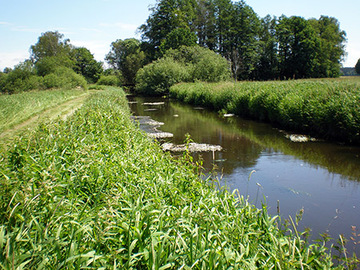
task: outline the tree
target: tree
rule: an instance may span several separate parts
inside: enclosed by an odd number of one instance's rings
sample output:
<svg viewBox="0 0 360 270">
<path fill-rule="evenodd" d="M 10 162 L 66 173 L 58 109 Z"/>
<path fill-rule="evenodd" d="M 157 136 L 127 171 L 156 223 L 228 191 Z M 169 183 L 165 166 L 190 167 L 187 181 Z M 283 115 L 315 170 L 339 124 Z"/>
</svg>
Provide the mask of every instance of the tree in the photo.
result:
<svg viewBox="0 0 360 270">
<path fill-rule="evenodd" d="M 59 33 L 58 31 L 53 32 L 49 31 L 49 32 L 42 33 L 40 37 L 38 38 L 38 42 L 30 47 L 31 56 L 30 57 L 33 62 L 36 62 L 45 57 L 55 57 L 63 58 L 63 57 L 71 59 L 71 52 L 73 47 L 70 43 L 70 39 L 64 39 L 64 35 Z"/>
<path fill-rule="evenodd" d="M 194 32 L 193 32 L 188 28 L 178 28 L 176 29 L 175 29 L 167 35 L 166 39 L 161 43 L 160 48 L 161 53 L 164 54 L 167 50 L 172 49 L 177 49 L 181 47 L 182 46 L 193 46 L 197 45 L 197 38 Z"/>
<path fill-rule="evenodd" d="M 73 68 L 74 66 L 74 61 L 68 57 L 64 57 L 64 55 L 58 55 L 56 56 L 45 56 L 41 58 L 36 61 L 35 66 L 37 71 L 37 75 L 41 76 L 45 76 L 51 73 L 54 73 L 56 69 L 60 66 L 63 66 L 69 68 Z"/>
<path fill-rule="evenodd" d="M 135 76 L 138 70 L 144 65 L 145 57 L 145 53 L 141 49 L 141 45 L 139 40 L 132 38 L 123 40 L 119 39 L 112 43 L 110 52 L 106 56 L 106 61 L 115 69 L 120 71 L 127 85 L 135 85 Z"/>
<path fill-rule="evenodd" d="M 278 77 L 278 56 L 277 52 L 276 29 L 276 25 L 277 19 L 268 15 L 260 20 L 261 22 L 259 34 L 258 61 L 254 70 L 253 75 L 257 80 L 268 80 L 273 79 Z"/>
<path fill-rule="evenodd" d="M 139 26 L 139 30 L 142 34 L 142 41 L 148 45 L 148 49 L 147 51 L 150 55 L 150 59 L 154 60 L 161 56 L 160 49 L 161 44 L 172 31 L 178 28 L 186 28 L 188 27 L 193 30 L 192 26 L 195 19 L 195 14 L 196 0 L 159 0 L 155 6 L 149 10 L 152 12 L 145 24 Z"/>
<path fill-rule="evenodd" d="M 341 65 L 340 63 L 343 59 L 345 55 L 345 51 L 346 33 L 340 29 L 339 21 L 333 17 L 321 16 L 319 20 L 313 19 L 309 20 L 310 23 L 315 30 L 318 40 L 316 47 L 316 57 L 314 61 L 315 66 L 313 72 L 312 77 L 338 77 L 340 74 L 340 69 Z"/>
<path fill-rule="evenodd" d="M 360 59 L 358 59 L 357 64 L 356 62 L 355 69 L 356 73 L 360 75 Z"/>
<path fill-rule="evenodd" d="M 43 76 L 47 75 L 54 72 L 59 66 L 63 66 L 69 68 L 73 68 L 75 61 L 73 53 L 74 47 L 70 43 L 70 39 L 64 39 L 64 35 L 56 31 L 54 32 L 49 31 L 41 34 L 38 40 L 38 42 L 30 47 L 30 60 L 34 63 L 37 70 L 38 75 Z"/>
<path fill-rule="evenodd" d="M 94 57 L 88 49 L 82 47 L 80 48 L 76 48 L 74 49 L 75 63 L 74 70 L 75 72 L 84 76 L 88 82 L 93 83 L 97 82 L 103 72 L 103 70 L 102 63 L 95 60 Z"/>
<path fill-rule="evenodd" d="M 217 47 L 216 32 L 216 23 L 215 4 L 213 1 L 203 0 L 198 0 L 196 8 L 196 16 L 193 25 L 198 38 L 198 43 L 200 46 L 208 48 L 215 51 Z"/>
<path fill-rule="evenodd" d="M 277 35 L 279 50 L 279 56 L 280 76 L 283 78 L 311 78 L 314 70 L 314 61 L 316 57 L 317 39 L 316 33 L 307 20 L 301 17 L 295 16 L 288 18 L 282 15 L 279 19 L 276 31 Z"/>
<path fill-rule="evenodd" d="M 252 8 L 247 5 L 242 1 L 240 1 L 233 4 L 231 16 L 230 28 L 226 34 L 224 34 L 224 39 L 222 47 L 222 55 L 228 59 L 231 63 L 232 72 L 235 79 L 249 79 L 256 65 L 259 54 L 258 51 L 259 43 L 258 38 L 260 23 L 260 21 Z"/>
</svg>

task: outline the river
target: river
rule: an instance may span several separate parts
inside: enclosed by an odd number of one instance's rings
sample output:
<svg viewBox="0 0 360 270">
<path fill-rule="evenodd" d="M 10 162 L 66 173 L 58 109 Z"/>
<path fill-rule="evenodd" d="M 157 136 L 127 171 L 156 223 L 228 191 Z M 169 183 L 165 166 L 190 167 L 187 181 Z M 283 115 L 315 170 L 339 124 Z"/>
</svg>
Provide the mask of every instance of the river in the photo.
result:
<svg viewBox="0 0 360 270">
<path fill-rule="evenodd" d="M 303 212 L 298 229 L 302 231 L 306 228 L 311 229 L 311 240 L 319 239 L 321 234 L 325 233 L 337 240 L 340 233 L 350 240 L 347 246 L 350 253 L 355 252 L 360 256 L 360 236 L 354 237 L 353 232 L 360 233 L 360 147 L 354 147 L 318 140 L 311 140 L 307 142 L 294 142 L 289 139 L 289 134 L 264 123 L 233 117 L 225 117 L 217 113 L 201 108 L 188 105 L 172 100 L 161 98 L 129 97 L 129 105 L 133 115 L 142 116 L 150 116 L 153 120 L 165 123 L 158 129 L 174 134 L 173 138 L 166 140 L 178 144 L 184 143 L 186 134 L 190 134 L 192 140 L 197 143 L 203 143 L 222 146 L 223 150 L 218 152 L 205 152 L 201 153 L 206 174 L 216 171 L 222 185 L 226 185 L 231 190 L 236 189 L 258 207 L 265 201 L 268 206 L 269 214 L 274 215 L 279 213 L 283 221 L 291 216 L 295 220 L 296 213 Z"/>
</svg>

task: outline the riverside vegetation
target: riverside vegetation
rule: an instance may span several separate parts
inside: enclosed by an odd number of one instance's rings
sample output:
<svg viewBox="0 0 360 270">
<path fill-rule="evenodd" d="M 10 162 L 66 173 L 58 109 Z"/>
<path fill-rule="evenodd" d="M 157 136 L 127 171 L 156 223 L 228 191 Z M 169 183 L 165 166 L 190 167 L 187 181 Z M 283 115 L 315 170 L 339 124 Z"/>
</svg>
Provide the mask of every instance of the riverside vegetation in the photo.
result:
<svg viewBox="0 0 360 270">
<path fill-rule="evenodd" d="M 182 160 L 175 160 L 168 154 L 163 152 L 158 144 L 153 142 L 132 122 L 124 92 L 114 87 L 93 94 L 77 112 L 65 121 L 60 120 L 42 124 L 36 129 L 8 143 L 7 148 L 0 151 L 1 168 L 0 217 L 0 265 L 2 269 L 74 269 L 87 268 L 106 269 L 266 269 L 328 269 L 333 267 L 330 251 L 325 248 L 325 241 L 310 245 L 307 241 L 306 234 L 296 230 L 296 221 L 290 219 L 291 227 L 282 226 L 280 218 L 268 216 L 265 204 L 261 209 L 255 208 L 236 192 L 230 193 L 225 189 L 216 187 L 216 182 L 199 178 L 200 168 L 186 151 Z"/>
<path fill-rule="evenodd" d="M 308 133 L 313 136 L 356 144 L 360 144 L 360 137 L 359 133 L 360 127 L 360 79 L 356 78 L 346 79 L 299 80 L 289 81 L 249 82 L 225 83 L 184 83 L 173 86 L 170 90 L 171 97 L 193 104 L 205 106 L 224 113 L 233 113 L 240 116 L 247 117 L 269 122 L 288 130 Z"/>
</svg>

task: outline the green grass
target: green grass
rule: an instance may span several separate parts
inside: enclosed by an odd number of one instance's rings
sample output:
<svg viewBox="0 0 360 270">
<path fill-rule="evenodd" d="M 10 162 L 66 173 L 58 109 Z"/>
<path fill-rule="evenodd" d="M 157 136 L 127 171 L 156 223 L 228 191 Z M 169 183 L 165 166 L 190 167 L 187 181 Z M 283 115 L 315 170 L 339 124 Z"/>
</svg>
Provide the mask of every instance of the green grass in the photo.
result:
<svg viewBox="0 0 360 270">
<path fill-rule="evenodd" d="M 83 90 L 75 89 L 69 90 L 59 89 L 54 90 L 36 91 L 26 92 L 17 94 L 9 95 L 6 94 L 0 95 L 0 133 L 7 129 L 12 127 L 45 110 L 60 104 L 75 97 L 85 93 Z"/>
<path fill-rule="evenodd" d="M 171 96 L 185 102 L 209 107 L 216 110 L 273 123 L 282 128 L 298 132 L 305 132 L 317 137 L 359 144 L 360 140 L 360 80 L 356 78 L 338 79 L 282 81 L 260 82 L 218 83 L 214 84 L 206 83 L 179 84 L 172 87 L 170 91 Z"/>
<path fill-rule="evenodd" d="M 9 144 L 6 151 L 0 151 L 0 269 L 328 269 L 332 267 L 332 259 L 323 244 L 309 245 L 303 233 L 297 232 L 295 227 L 278 229 L 280 219 L 267 215 L 266 206 L 258 210 L 235 192 L 231 194 L 225 189 L 217 190 L 212 182 L 201 180 L 198 167 L 186 153 L 181 161 L 174 160 L 168 153 L 162 152 L 159 145 L 151 141 L 131 120 L 124 92 L 114 88 L 93 94 L 79 110 L 65 121 L 59 121 L 40 125 L 35 131 Z"/>
</svg>

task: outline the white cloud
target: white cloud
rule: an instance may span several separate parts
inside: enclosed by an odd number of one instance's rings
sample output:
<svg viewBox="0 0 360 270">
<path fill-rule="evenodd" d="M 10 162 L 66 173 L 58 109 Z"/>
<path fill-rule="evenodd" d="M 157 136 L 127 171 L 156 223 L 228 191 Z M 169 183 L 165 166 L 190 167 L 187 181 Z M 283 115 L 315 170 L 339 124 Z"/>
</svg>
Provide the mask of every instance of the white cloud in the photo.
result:
<svg viewBox="0 0 360 270">
<path fill-rule="evenodd" d="M 84 47 L 88 49 L 94 56 L 94 57 L 97 61 L 101 61 L 104 62 L 104 58 L 106 54 L 110 51 L 110 42 L 108 43 L 106 43 L 102 41 L 98 41 L 80 40 L 74 40 L 70 43 L 77 47 Z"/>
<path fill-rule="evenodd" d="M 1 53 L 0 51 L 0 71 L 7 67 L 13 68 L 13 67 L 21 62 L 25 61 L 24 60 L 29 58 L 29 52 L 25 51 L 16 51 L 18 52 L 5 53 Z"/>
<path fill-rule="evenodd" d="M 347 55 L 343 64 L 344 67 L 354 67 L 359 59 L 360 59 L 360 43 L 355 42 L 348 44 L 346 48 L 347 54 Z"/>
</svg>

